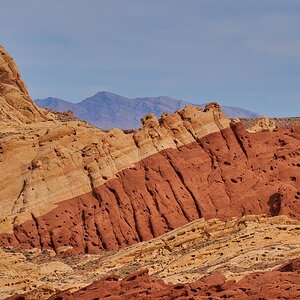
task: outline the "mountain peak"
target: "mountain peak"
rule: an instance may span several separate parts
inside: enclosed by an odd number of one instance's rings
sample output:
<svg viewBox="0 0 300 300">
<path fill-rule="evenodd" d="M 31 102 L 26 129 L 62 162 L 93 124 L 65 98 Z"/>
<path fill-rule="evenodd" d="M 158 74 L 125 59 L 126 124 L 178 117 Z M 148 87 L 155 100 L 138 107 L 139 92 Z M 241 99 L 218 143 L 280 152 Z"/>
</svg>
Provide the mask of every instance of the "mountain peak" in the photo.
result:
<svg viewBox="0 0 300 300">
<path fill-rule="evenodd" d="M 100 96 L 118 96 L 122 97 L 119 95 L 111 92 L 105 91 L 101 91 L 97 92 L 94 96 L 98 95 L 98 96 L 102 95 Z"/>
<path fill-rule="evenodd" d="M 45 100 L 38 100 L 37 102 L 40 106 L 61 112 L 63 111 L 72 110 L 77 118 L 81 119 L 103 129 L 117 128 L 130 129 L 134 129 L 140 127 L 140 119 L 149 114 L 154 113 L 158 119 L 164 113 L 172 113 L 183 108 L 188 105 L 199 106 L 203 106 L 203 110 L 206 105 L 200 105 L 194 104 L 181 100 L 177 100 L 168 96 L 148 97 L 130 99 L 120 95 L 105 91 L 100 91 L 97 93 L 76 104 L 57 99 L 54 101 L 49 98 Z M 257 117 L 258 114 L 238 108 L 222 106 L 222 111 L 228 116 L 233 118 L 252 117 Z"/>
</svg>

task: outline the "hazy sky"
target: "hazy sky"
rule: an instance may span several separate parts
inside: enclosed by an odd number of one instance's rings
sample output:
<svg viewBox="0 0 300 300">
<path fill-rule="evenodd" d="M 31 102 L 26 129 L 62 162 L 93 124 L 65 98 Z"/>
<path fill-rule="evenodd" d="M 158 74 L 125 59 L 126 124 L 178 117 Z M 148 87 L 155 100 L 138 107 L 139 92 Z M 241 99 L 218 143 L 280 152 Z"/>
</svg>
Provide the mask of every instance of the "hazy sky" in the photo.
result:
<svg viewBox="0 0 300 300">
<path fill-rule="evenodd" d="M 198 103 L 216 100 L 225 105 L 240 106 L 254 111 L 273 116 L 285 116 L 300 115 L 300 0 L 97 0 L 51 0 L 1 1 L 0 22 L 0 43 L 4 45 L 17 62 L 33 98 L 43 98 L 52 96 L 75 102 L 92 95 L 101 90 L 109 91 L 129 97 L 137 97 L 166 95 L 176 98 Z"/>
</svg>

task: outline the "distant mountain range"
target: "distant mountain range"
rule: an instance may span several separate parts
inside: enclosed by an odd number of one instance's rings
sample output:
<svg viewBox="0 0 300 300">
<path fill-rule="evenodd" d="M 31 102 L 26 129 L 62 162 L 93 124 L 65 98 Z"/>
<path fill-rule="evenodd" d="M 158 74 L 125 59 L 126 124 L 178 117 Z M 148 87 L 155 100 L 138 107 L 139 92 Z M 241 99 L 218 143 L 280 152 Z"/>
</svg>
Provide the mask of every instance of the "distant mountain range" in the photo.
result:
<svg viewBox="0 0 300 300">
<path fill-rule="evenodd" d="M 130 99 L 113 93 L 102 91 L 91 97 L 85 99 L 78 103 L 72 103 L 61 99 L 49 97 L 45 99 L 39 99 L 35 100 L 38 106 L 54 110 L 60 112 L 64 112 L 69 110 L 73 111 L 74 115 L 78 118 L 103 129 L 108 129 L 116 127 L 126 129 L 134 129 L 140 127 L 140 120 L 145 114 L 153 113 L 159 117 L 160 117 L 162 113 L 172 113 L 179 109 L 180 109 L 187 105 L 197 105 L 186 101 L 178 100 L 166 96 L 154 97 L 150 97 Z M 222 106 L 223 113 L 232 118 L 255 118 L 259 116 L 259 114 L 237 107 Z M 198 105 L 203 107 L 205 105 Z"/>
</svg>

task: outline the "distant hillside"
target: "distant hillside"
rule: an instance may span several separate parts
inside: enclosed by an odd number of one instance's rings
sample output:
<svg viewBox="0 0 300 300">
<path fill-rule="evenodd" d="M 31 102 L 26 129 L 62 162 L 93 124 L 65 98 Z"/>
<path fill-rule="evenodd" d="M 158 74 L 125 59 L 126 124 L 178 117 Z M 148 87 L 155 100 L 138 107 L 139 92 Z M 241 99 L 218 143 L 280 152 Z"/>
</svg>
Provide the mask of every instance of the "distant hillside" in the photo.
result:
<svg viewBox="0 0 300 300">
<path fill-rule="evenodd" d="M 113 128 L 114 127 L 126 129 L 137 128 L 140 126 L 140 120 L 145 114 L 153 113 L 159 117 L 160 117 L 163 112 L 172 113 L 179 109 L 180 109 L 187 105 L 197 105 L 189 102 L 174 99 L 166 96 L 129 99 L 125 97 L 111 93 L 102 91 L 78 103 L 72 103 L 61 99 L 55 98 L 37 99 L 36 102 L 38 106 L 51 109 L 56 111 L 63 112 L 71 109 L 76 117 L 96 126 L 105 129 Z M 222 106 L 223 112 L 228 116 L 234 118 L 254 118 L 260 115 L 244 109 L 236 107 L 232 107 Z"/>
</svg>

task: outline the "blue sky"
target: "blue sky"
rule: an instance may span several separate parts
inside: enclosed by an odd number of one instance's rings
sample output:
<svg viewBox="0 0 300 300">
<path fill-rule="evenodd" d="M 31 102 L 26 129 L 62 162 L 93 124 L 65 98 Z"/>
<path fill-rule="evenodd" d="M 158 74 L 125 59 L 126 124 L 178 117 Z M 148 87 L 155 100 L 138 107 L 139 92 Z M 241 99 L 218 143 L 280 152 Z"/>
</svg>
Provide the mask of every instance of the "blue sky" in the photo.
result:
<svg viewBox="0 0 300 300">
<path fill-rule="evenodd" d="M 101 90 L 117 93 L 127 97 L 136 97 L 165 95 L 197 103 L 215 100 L 225 105 L 238 106 L 271 116 L 300 116 L 300 0 L 131 0 L 59 0 L 55 1 L 35 0 L 10 0 L 1 2 L 0 21 L 0 43 L 6 47 L 17 63 L 33 98 L 43 98 L 52 96 L 75 102 L 92 95 Z"/>
</svg>

